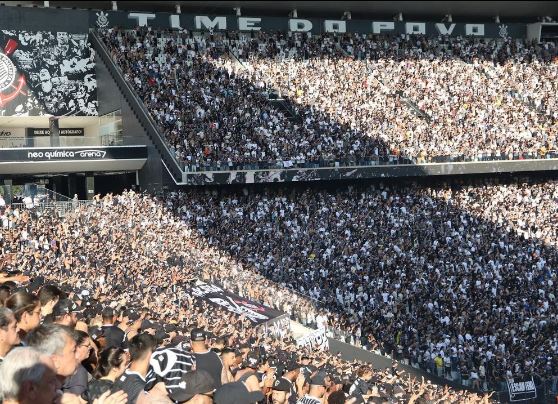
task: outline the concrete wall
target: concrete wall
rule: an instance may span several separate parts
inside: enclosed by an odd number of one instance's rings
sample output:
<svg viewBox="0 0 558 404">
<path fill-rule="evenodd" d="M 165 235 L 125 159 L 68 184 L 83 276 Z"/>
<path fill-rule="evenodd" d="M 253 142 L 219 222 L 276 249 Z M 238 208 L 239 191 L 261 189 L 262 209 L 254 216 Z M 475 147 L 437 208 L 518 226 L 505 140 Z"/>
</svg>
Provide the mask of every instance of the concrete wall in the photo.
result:
<svg viewBox="0 0 558 404">
<path fill-rule="evenodd" d="M 139 173 L 139 184 L 141 188 L 154 192 L 158 192 L 162 189 L 163 183 L 163 170 L 166 171 L 162 165 L 160 155 L 151 141 L 145 129 L 138 119 L 123 95 L 119 90 L 118 86 L 102 59 L 96 53 L 96 59 L 98 91 L 99 115 L 103 115 L 117 110 L 121 110 L 122 122 L 122 135 L 124 139 L 124 144 L 143 144 L 147 145 L 148 151 L 148 158 L 146 163 Z"/>
</svg>

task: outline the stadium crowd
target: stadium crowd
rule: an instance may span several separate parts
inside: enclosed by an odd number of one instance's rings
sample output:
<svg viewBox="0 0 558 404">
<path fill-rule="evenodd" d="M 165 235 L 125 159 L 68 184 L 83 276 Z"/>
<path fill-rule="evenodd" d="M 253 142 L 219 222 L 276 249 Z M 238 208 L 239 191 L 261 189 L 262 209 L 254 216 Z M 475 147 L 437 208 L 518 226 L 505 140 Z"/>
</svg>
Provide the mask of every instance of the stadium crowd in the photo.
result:
<svg viewBox="0 0 558 404">
<path fill-rule="evenodd" d="M 455 390 L 412 379 L 396 368 L 377 370 L 361 362 L 348 362 L 330 353 L 297 346 L 289 332 L 269 333 L 262 327 L 256 327 L 243 315 L 236 315 L 200 299 L 187 291 L 197 278 L 207 279 L 210 274 L 228 272 L 227 281 L 250 270 L 213 246 L 201 235 L 177 217 L 169 207 L 179 199 L 169 199 L 166 206 L 163 200 L 129 191 L 117 196 L 96 197 L 93 204 L 80 206 L 61 219 L 55 213 L 15 208 L 7 204 L 1 207 L 0 347 L 0 399 L 5 403 L 163 403 L 176 402 L 236 404 L 258 402 L 289 403 L 400 402 L 489 402 L 490 396 Z M 250 271 L 251 291 L 262 287 L 269 295 L 280 289 L 279 284 L 257 282 L 258 274 Z M 287 288 L 281 292 L 295 297 Z"/>
<path fill-rule="evenodd" d="M 558 49 L 552 42 L 540 45 L 509 39 L 395 37 L 352 34 L 311 36 L 299 33 L 228 33 L 197 36 L 187 31 L 157 31 L 144 27 L 129 31 L 113 29 L 102 31 L 103 38 L 129 81 L 143 100 L 180 160 L 189 166 L 209 166 L 226 169 L 240 166 L 281 162 L 318 164 L 339 160 L 355 164 L 368 164 L 385 155 L 408 156 L 418 163 L 449 157 L 466 160 L 536 158 L 556 149 L 557 110 L 556 91 L 558 67 L 556 60 Z M 282 94 L 298 120 L 291 117 L 268 98 L 273 91 Z"/>
<path fill-rule="evenodd" d="M 272 192 L 218 195 L 210 192 L 170 195 L 168 202 L 180 216 L 216 247 L 279 284 L 316 300 L 324 311 L 312 312 L 294 307 L 302 321 L 326 328 L 346 330 L 351 336 L 350 342 L 381 351 L 442 376 L 476 387 L 504 388 L 506 378 L 536 375 L 542 379 L 558 381 L 558 340 L 554 331 L 557 324 L 556 279 L 556 206 L 558 195 L 554 181 L 533 183 L 491 184 L 431 188 L 351 187 L 334 192 L 310 190 L 290 193 Z M 240 292 L 289 312 L 290 305 L 281 305 L 282 299 L 244 278 L 239 283 L 234 272 L 222 267 L 218 275 L 230 288 L 239 285 Z"/>
</svg>

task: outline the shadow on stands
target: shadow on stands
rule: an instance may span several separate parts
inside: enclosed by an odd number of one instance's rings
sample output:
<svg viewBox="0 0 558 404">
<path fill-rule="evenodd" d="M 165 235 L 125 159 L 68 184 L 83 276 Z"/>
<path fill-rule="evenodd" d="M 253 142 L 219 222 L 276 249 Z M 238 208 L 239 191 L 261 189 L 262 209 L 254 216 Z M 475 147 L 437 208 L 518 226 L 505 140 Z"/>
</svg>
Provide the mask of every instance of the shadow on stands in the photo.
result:
<svg viewBox="0 0 558 404">
<path fill-rule="evenodd" d="M 500 359 L 487 362 L 487 389 L 506 392 L 505 372 L 517 363 L 521 370 L 513 376 L 518 379 L 534 376 L 538 385 L 551 380 L 551 369 L 547 367 L 547 358 L 558 321 L 547 316 L 545 325 L 534 321 L 524 331 L 520 318 L 537 316 L 541 295 L 529 291 L 544 290 L 547 295 L 551 292 L 547 283 L 556 273 L 558 258 L 556 246 L 534 238 L 526 239 L 514 229 L 507 231 L 508 220 L 498 224 L 482 217 L 486 193 L 469 191 L 471 209 L 464 210 L 455 203 L 413 184 L 393 181 L 383 186 L 372 180 L 323 189 L 324 183 L 285 188 L 232 190 L 220 188 L 191 192 L 181 203 L 198 207 L 195 215 L 209 219 L 205 227 L 191 220 L 192 227 L 201 228 L 208 243 L 275 283 L 296 291 L 309 291 L 321 284 L 322 296 L 316 306 L 339 314 L 333 326 L 354 332 L 354 323 L 346 308 L 335 299 L 335 289 L 352 281 L 351 291 L 361 286 L 380 304 L 375 307 L 363 305 L 363 335 L 373 334 L 383 352 L 395 352 L 395 359 L 415 360 L 422 369 L 437 372 L 433 360 L 412 359 L 406 353 L 398 354 L 396 338 L 400 338 L 401 345 L 425 352 L 429 338 L 433 343 L 469 332 L 473 339 L 493 335 L 506 346 L 511 355 L 506 368 Z M 372 281 L 383 279 L 384 285 L 400 283 L 400 290 L 408 291 L 408 296 L 396 303 L 391 321 L 382 314 L 382 287 L 363 280 L 365 275 Z M 476 370 L 485 357 L 477 351 L 473 354 L 463 355 L 452 370 L 459 374 L 459 365 Z M 380 201 L 372 206 L 358 199 L 363 192 L 379 194 L 383 188 L 394 200 L 388 205 Z M 347 278 L 350 255 L 362 256 L 361 246 L 368 240 L 370 256 L 360 260 L 360 268 Z M 434 190 L 451 188 L 455 192 L 464 192 L 465 181 L 459 179 L 446 186 L 442 181 L 429 180 Z M 262 202 L 275 198 L 287 198 L 281 206 L 287 210 L 283 220 Z M 501 276 L 496 295 L 482 287 L 487 271 L 493 277 L 498 271 Z M 308 220 L 297 219 L 298 237 L 296 243 L 292 241 L 293 227 L 286 225 L 295 219 L 288 209 L 289 205 L 293 211 L 308 214 Z M 455 287 L 458 297 L 444 292 L 451 285 L 458 285 L 467 280 L 463 298 Z M 335 263 L 319 259 L 331 245 L 337 248 Z M 427 308 L 426 302 L 437 302 L 441 308 L 439 315 Z M 391 214 L 407 224 L 397 228 L 388 218 Z M 452 325 L 443 326 L 439 319 L 445 313 L 449 315 Z M 523 366 L 528 359 L 534 362 L 534 372 Z M 304 252 L 309 249 L 317 257 L 313 263 Z M 537 269 L 540 257 L 546 261 L 542 269 Z M 269 301 L 270 305 L 282 310 L 279 302 Z M 329 269 L 327 276 L 320 275 L 320 268 Z M 329 216 L 319 212 L 324 207 L 329 208 Z M 229 215 L 236 209 L 242 210 L 242 215 Z M 543 396 L 551 395 L 548 382 Z M 462 377 L 458 375 L 452 383 L 460 384 Z M 246 292 L 245 285 L 237 285 L 237 290 Z M 505 311 L 506 305 L 514 308 L 510 314 Z M 393 253 L 393 246 L 397 246 L 402 253 Z M 344 233 L 348 228 L 352 234 L 348 238 Z M 477 190 L 485 188 L 481 180 Z M 292 267 L 306 271 L 288 271 Z M 541 180 L 519 188 L 536 185 Z M 316 233 L 321 226 L 326 232 Z M 540 351 L 528 347 L 544 347 Z M 269 256 L 277 259 L 268 262 Z M 285 263 L 280 257 L 288 257 Z"/>
</svg>

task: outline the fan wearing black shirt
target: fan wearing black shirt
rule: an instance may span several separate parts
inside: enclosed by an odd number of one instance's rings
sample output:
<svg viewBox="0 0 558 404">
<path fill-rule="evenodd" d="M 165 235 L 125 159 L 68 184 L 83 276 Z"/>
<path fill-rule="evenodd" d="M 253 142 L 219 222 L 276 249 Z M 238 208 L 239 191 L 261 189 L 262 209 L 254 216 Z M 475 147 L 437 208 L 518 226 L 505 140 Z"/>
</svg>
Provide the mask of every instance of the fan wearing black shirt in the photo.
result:
<svg viewBox="0 0 558 404">
<path fill-rule="evenodd" d="M 125 332 L 115 325 L 115 317 L 114 310 L 109 307 L 105 307 L 102 312 L 102 316 L 103 326 L 102 324 L 103 334 L 106 339 L 106 348 L 115 347 L 120 347 L 124 340 L 125 336 Z"/>
<path fill-rule="evenodd" d="M 106 392 L 111 390 L 115 382 L 122 376 L 129 364 L 129 354 L 121 348 L 112 347 L 104 350 L 100 353 L 99 358 L 98 365 L 95 371 L 95 376 L 96 378 L 89 382 L 86 393 L 84 398 L 89 402 L 92 402 Z"/>
<path fill-rule="evenodd" d="M 129 345 L 130 360 L 131 360 L 129 368 L 125 371 L 123 375 L 117 380 L 112 389 L 113 393 L 122 389 L 128 395 L 128 404 L 134 404 L 140 394 L 144 391 L 146 384 L 146 377 L 149 369 L 151 356 L 156 347 L 156 341 L 154 337 L 148 334 L 144 333 L 137 335 L 130 340 Z"/>
<path fill-rule="evenodd" d="M 357 378 L 351 386 L 349 390 L 349 394 L 353 397 L 358 398 L 362 400 L 366 400 L 369 396 L 369 390 L 370 388 L 369 383 L 373 376 L 373 372 L 371 368 L 367 366 L 363 366 L 358 369 L 357 374 Z"/>
<path fill-rule="evenodd" d="M 147 382 L 147 391 L 160 382 L 164 382 L 167 393 L 172 396 L 174 390 L 179 388 L 180 382 L 186 374 L 191 372 L 195 365 L 195 359 L 194 354 L 185 351 L 180 347 L 166 347 L 155 350 L 151 356 L 150 365 L 150 369 L 146 378 Z"/>
<path fill-rule="evenodd" d="M 191 347 L 192 351 L 195 355 L 196 369 L 204 370 L 211 375 L 215 383 L 216 388 L 218 388 L 222 385 L 221 378 L 223 367 L 221 359 L 215 352 L 210 350 L 207 343 L 207 336 L 204 330 L 196 328 L 191 331 Z"/>
</svg>

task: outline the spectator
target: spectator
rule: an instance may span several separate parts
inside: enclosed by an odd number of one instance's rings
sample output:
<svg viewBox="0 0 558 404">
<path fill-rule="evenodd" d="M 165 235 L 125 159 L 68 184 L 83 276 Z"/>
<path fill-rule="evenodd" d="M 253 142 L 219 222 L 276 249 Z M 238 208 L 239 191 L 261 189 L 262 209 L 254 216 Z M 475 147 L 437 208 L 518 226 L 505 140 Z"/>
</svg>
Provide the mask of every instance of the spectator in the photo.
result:
<svg viewBox="0 0 558 404">
<path fill-rule="evenodd" d="M 103 334 L 106 339 L 106 348 L 115 347 L 120 347 L 124 340 L 125 336 L 125 332 L 121 329 L 115 325 L 116 319 L 113 308 L 108 307 L 104 307 L 102 314 L 102 322 Z"/>
<path fill-rule="evenodd" d="M 14 347 L 20 343 L 19 334 L 18 336 L 16 321 L 12 311 L 8 308 L 0 307 L 0 365 L 5 357 L 12 349 Z"/>
<path fill-rule="evenodd" d="M 98 366 L 95 375 L 95 379 L 93 379 L 88 383 L 87 390 L 87 401 L 92 402 L 106 392 L 111 391 L 114 384 L 124 373 L 129 364 L 129 354 L 121 348 L 115 347 L 108 347 L 100 353 Z"/>
<path fill-rule="evenodd" d="M 28 334 L 25 341 L 27 345 L 35 349 L 39 352 L 50 357 L 53 363 L 53 368 L 58 376 L 65 378 L 74 375 L 79 363 L 76 355 L 77 349 L 77 345 L 74 338 L 74 331 L 69 327 L 57 324 L 48 324 L 46 325 L 41 325 Z"/>
<path fill-rule="evenodd" d="M 284 378 L 280 378 L 275 380 L 272 389 L 272 404 L 286 404 L 290 403 L 289 399 L 291 396 L 291 388 L 292 384 L 288 380 Z"/>
<path fill-rule="evenodd" d="M 191 333 L 191 347 L 192 351 L 195 355 L 196 369 L 204 370 L 210 374 L 217 388 L 221 386 L 221 377 L 223 370 L 223 364 L 217 354 L 209 349 L 207 345 L 207 336 L 205 330 L 198 328 L 194 328 Z"/>
<path fill-rule="evenodd" d="M 349 394 L 354 397 L 358 398 L 360 400 L 364 401 L 369 398 L 370 391 L 369 393 L 370 388 L 369 383 L 373 376 L 373 372 L 371 368 L 366 366 L 360 367 L 357 372 L 357 379 L 354 381 L 349 390 Z"/>
<path fill-rule="evenodd" d="M 60 299 L 64 297 L 63 292 L 56 286 L 51 284 L 47 284 L 42 287 L 39 292 L 38 296 L 41 306 L 41 313 L 42 319 L 52 313 L 53 308 Z"/>
<path fill-rule="evenodd" d="M 111 391 L 115 392 L 121 390 L 127 394 L 128 404 L 134 404 L 146 386 L 146 378 L 149 368 L 149 364 L 151 356 L 156 347 L 156 340 L 149 334 L 143 333 L 135 336 L 129 341 L 130 363 L 129 367 L 115 383 Z"/>
<path fill-rule="evenodd" d="M 41 354 L 33 349 L 29 348 L 18 347 L 12 350 L 4 359 L 0 367 L 0 398 L 4 404 L 11 404 L 54 403 L 57 398 L 60 383 L 55 372 L 52 368 L 52 360 L 47 356 Z"/>
<path fill-rule="evenodd" d="M 318 404 L 322 403 L 322 399 L 326 391 L 326 380 L 327 376 L 322 372 L 318 372 L 311 378 L 310 383 L 310 390 L 308 394 L 298 400 L 297 404 Z"/>
<path fill-rule="evenodd" d="M 75 371 L 70 377 L 66 378 L 62 387 L 62 391 L 74 394 L 80 397 L 86 393 L 88 386 L 91 377 L 83 365 L 82 362 L 89 358 L 90 353 L 93 348 L 88 334 L 82 331 L 74 330 L 74 337 L 76 345 L 76 353 L 75 353 L 78 363 L 77 369 Z"/>
<path fill-rule="evenodd" d="M 79 313 L 79 307 L 72 300 L 68 299 L 62 299 L 57 302 L 54 306 L 52 312 L 53 323 L 66 326 L 70 328 L 74 329 L 78 321 L 77 316 L 78 311 Z"/>
<path fill-rule="evenodd" d="M 18 291 L 10 296 L 6 301 L 5 306 L 10 309 L 11 309 L 17 322 L 17 326 L 20 338 L 23 340 L 27 334 L 39 326 L 41 318 L 41 310 L 40 303 L 37 297 L 25 291 Z"/>
</svg>

